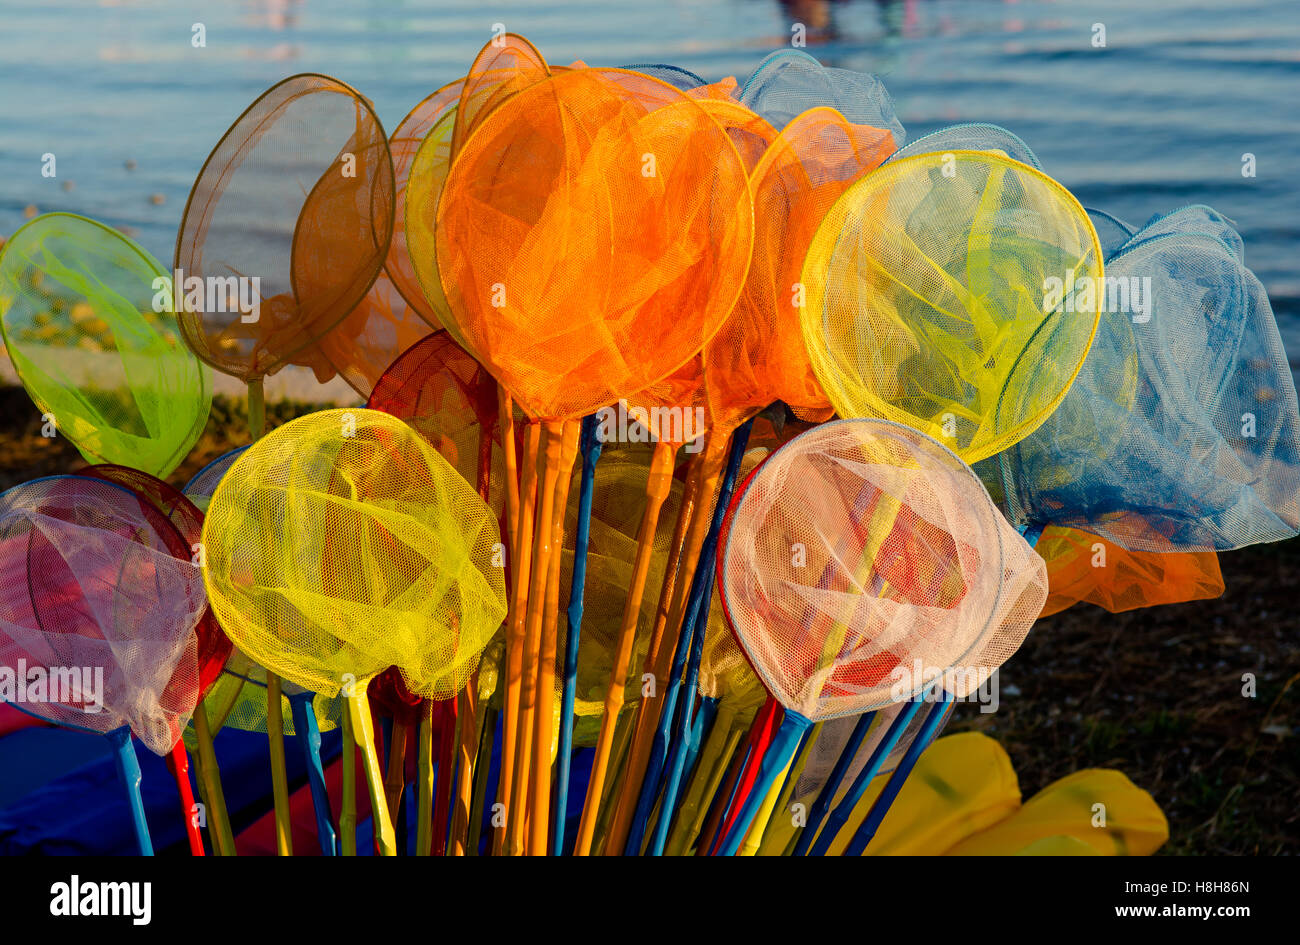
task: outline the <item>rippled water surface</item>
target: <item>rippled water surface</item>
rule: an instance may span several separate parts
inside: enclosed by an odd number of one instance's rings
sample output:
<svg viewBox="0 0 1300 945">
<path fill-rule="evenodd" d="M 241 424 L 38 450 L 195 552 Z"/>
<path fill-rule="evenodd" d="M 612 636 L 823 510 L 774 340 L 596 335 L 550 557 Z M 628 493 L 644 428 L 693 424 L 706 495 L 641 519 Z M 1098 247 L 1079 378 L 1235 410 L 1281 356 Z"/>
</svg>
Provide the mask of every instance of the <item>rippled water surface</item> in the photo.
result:
<svg viewBox="0 0 1300 945">
<path fill-rule="evenodd" d="M 955 121 L 989 120 L 1014 130 L 1037 152 L 1046 170 L 1073 190 L 1082 202 L 1135 223 L 1187 203 L 1208 203 L 1239 223 L 1249 263 L 1268 288 L 1294 365 L 1300 367 L 1300 198 L 1300 5 L 1291 0 L 1020 2 L 984 0 L 793 2 L 766 0 L 561 0 L 557 2 L 330 0 L 184 3 L 163 0 L 23 3 L 0 0 L 0 234 L 17 228 L 31 208 L 81 212 L 125 229 L 167 262 L 187 193 L 207 153 L 231 121 L 265 87 L 294 72 L 319 71 L 338 76 L 370 96 L 389 131 L 421 97 L 463 72 L 496 23 L 528 36 L 551 61 L 608 65 L 671 61 L 713 79 L 747 75 L 767 53 L 790 43 L 792 22 L 808 26 L 809 51 L 828 64 L 882 73 L 911 138 Z M 56 154 L 58 178 L 41 177 L 41 157 Z M 192 47 L 191 28 L 205 25 L 207 48 Z M 1245 153 L 1255 155 L 1256 177 L 1241 174 Z M 1105 48 L 1094 47 L 1095 23 L 1105 26 Z"/>
</svg>

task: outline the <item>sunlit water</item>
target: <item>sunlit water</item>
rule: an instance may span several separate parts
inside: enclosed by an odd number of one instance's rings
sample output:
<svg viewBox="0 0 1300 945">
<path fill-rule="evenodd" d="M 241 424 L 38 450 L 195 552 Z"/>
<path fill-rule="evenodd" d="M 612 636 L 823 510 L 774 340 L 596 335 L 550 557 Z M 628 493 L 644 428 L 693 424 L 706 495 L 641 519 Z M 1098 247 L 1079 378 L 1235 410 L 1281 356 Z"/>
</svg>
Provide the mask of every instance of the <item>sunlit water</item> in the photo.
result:
<svg viewBox="0 0 1300 945">
<path fill-rule="evenodd" d="M 389 131 L 420 98 L 463 72 L 496 23 L 531 38 L 551 61 L 610 65 L 671 61 L 711 79 L 747 75 L 768 52 L 789 44 L 794 21 L 809 26 L 809 51 L 828 64 L 883 74 L 911 138 L 959 120 L 993 121 L 1015 131 L 1036 151 L 1045 169 L 1072 189 L 1086 206 L 1102 208 L 1134 224 L 1184 204 L 1207 203 L 1236 221 L 1245 240 L 1247 261 L 1268 289 L 1294 366 L 1300 367 L 1300 199 L 1300 5 L 1290 0 L 1220 0 L 1191 6 L 1165 0 L 1064 2 L 777 2 L 770 0 L 562 0 L 551 2 L 345 0 L 221 3 L 113 0 L 41 3 L 0 0 L 0 234 L 17 228 L 31 207 L 84 213 L 124 229 L 168 264 L 186 195 L 203 161 L 225 128 L 262 89 L 294 72 L 318 71 L 337 76 L 370 96 Z M 45 153 L 56 154 L 58 178 L 41 177 Z M 206 49 L 191 45 L 192 26 L 200 21 L 206 28 Z M 1255 155 L 1256 177 L 1241 174 L 1245 153 Z M 1105 48 L 1092 45 L 1097 23 L 1105 26 Z"/>
</svg>

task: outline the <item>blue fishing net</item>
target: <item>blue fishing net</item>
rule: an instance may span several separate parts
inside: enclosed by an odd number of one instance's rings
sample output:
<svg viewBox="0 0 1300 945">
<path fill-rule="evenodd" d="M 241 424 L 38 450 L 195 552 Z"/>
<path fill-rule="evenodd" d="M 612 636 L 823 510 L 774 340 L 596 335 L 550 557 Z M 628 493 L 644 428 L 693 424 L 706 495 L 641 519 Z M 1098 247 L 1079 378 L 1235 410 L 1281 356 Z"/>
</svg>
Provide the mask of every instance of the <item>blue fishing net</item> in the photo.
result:
<svg viewBox="0 0 1300 945">
<path fill-rule="evenodd" d="M 703 86 L 707 84 L 706 80 L 694 73 L 681 67 L 668 64 L 635 64 L 620 67 L 627 70 L 637 72 L 658 79 L 683 91 L 689 91 Z"/>
<path fill-rule="evenodd" d="M 964 123 L 943 128 L 917 138 L 893 154 L 885 163 L 899 160 L 913 155 L 967 150 L 1000 152 L 1006 156 L 1041 170 L 1042 166 L 1037 157 L 1025 142 L 1013 133 L 1002 127 L 989 123 Z"/>
<path fill-rule="evenodd" d="M 740 91 L 740 101 L 781 131 L 793 118 L 813 107 L 833 107 L 851 122 L 891 131 L 896 146 L 901 147 L 906 139 L 906 133 L 883 82 L 875 75 L 847 70 L 823 67 L 816 59 L 798 50 L 786 49 L 769 55 L 753 72 Z"/>
<path fill-rule="evenodd" d="M 1221 215 L 1206 207 L 1192 207 L 1152 220 L 1107 261 L 1100 328 L 1084 367 L 1060 408 L 1029 438 L 977 467 L 1014 522 L 1073 526 L 1109 539 L 1132 551 L 1226 550 L 1288 538 L 1300 533 L 1300 417 L 1293 380 L 1265 289 L 1242 261 L 1240 238 Z"/>
</svg>

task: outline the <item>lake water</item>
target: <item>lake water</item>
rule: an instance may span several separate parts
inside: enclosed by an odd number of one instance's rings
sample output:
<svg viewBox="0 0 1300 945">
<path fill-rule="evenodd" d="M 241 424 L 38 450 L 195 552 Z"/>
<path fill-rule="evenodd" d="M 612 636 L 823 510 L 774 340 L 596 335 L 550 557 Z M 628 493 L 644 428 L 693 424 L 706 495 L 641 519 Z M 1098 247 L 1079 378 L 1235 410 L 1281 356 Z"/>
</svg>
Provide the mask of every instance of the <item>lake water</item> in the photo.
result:
<svg viewBox="0 0 1300 945">
<path fill-rule="evenodd" d="M 1187 203 L 1208 203 L 1239 224 L 1249 264 L 1268 288 L 1294 367 L 1300 366 L 1300 5 L 1292 0 L 1220 0 L 1189 5 L 1162 0 L 1065 2 L 801 0 L 561 0 L 554 2 L 335 0 L 188 3 L 162 0 L 22 3 L 0 0 L 0 234 L 17 228 L 30 208 L 80 212 L 125 229 L 168 264 L 185 198 L 202 162 L 228 124 L 267 86 L 295 72 L 320 71 L 339 77 L 371 98 L 389 131 L 422 96 L 463 73 L 497 22 L 530 38 L 551 61 L 614 65 L 643 62 L 677 63 L 710 79 L 746 75 L 770 51 L 790 44 L 793 22 L 808 26 L 808 51 L 826 63 L 883 75 L 911 138 L 958 121 L 987 120 L 1012 129 L 1036 151 L 1045 169 L 1069 187 L 1085 205 L 1104 209 L 1134 224 Z M 42 154 L 56 154 L 58 178 L 41 177 Z M 192 26 L 202 22 L 207 48 L 191 46 Z M 1256 177 L 1242 176 L 1243 154 L 1255 155 Z M 1095 23 L 1105 27 L 1105 48 L 1094 47 Z"/>
</svg>

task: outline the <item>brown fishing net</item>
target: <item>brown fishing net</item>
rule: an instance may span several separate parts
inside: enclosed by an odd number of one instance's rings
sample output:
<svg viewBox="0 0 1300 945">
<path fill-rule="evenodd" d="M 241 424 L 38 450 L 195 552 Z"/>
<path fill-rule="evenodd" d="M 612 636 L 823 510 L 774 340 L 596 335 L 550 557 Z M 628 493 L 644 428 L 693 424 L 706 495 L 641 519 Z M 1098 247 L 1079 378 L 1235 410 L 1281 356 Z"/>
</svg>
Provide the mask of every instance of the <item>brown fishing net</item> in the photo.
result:
<svg viewBox="0 0 1300 945">
<path fill-rule="evenodd" d="M 204 281 L 203 298 L 190 301 L 178 315 L 184 335 L 197 354 L 223 372 L 248 381 L 268 375 L 324 335 L 358 306 L 376 277 L 388 251 L 394 208 L 393 168 L 384 131 L 369 102 L 348 86 L 326 76 L 306 74 L 287 79 L 268 90 L 235 122 L 209 156 L 191 191 L 176 244 L 175 268 Z M 313 348 L 306 360 L 320 371 L 328 371 Z"/>
</svg>

